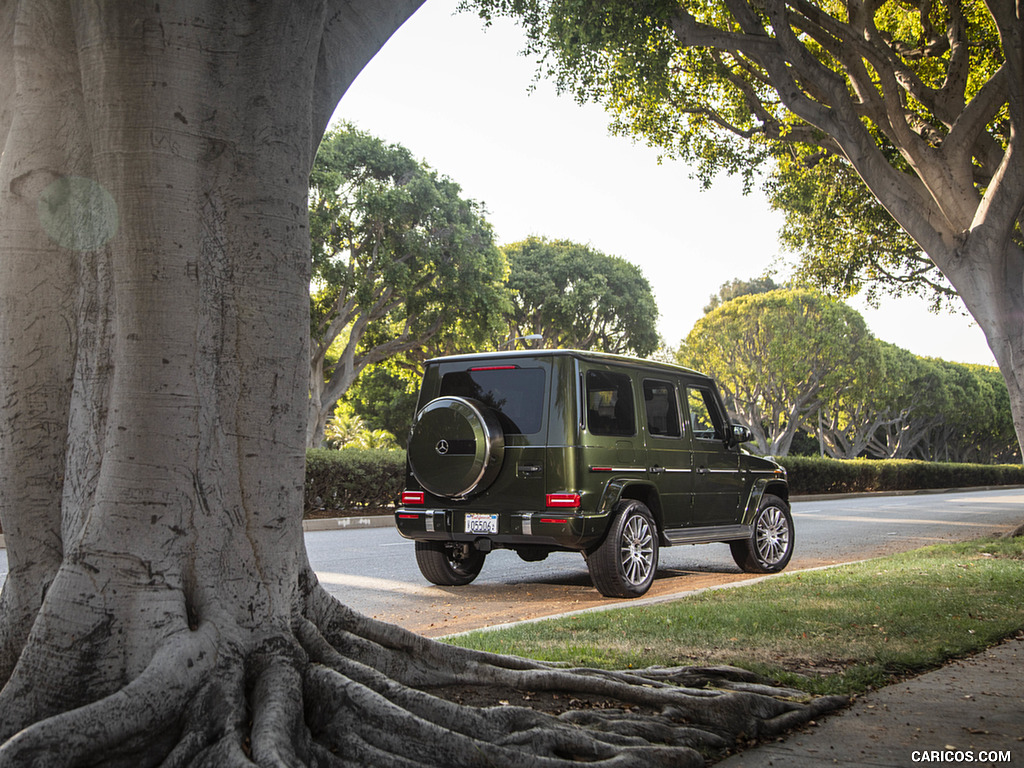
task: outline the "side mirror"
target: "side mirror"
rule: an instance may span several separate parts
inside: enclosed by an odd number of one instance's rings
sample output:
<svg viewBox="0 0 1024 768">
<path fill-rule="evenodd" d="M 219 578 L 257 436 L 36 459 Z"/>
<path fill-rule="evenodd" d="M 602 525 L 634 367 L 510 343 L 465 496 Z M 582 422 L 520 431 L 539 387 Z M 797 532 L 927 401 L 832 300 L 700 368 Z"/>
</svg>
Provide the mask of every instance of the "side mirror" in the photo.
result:
<svg viewBox="0 0 1024 768">
<path fill-rule="evenodd" d="M 732 444 L 737 445 L 751 441 L 754 439 L 751 430 L 746 426 L 738 424 L 731 425 L 732 433 Z"/>
</svg>

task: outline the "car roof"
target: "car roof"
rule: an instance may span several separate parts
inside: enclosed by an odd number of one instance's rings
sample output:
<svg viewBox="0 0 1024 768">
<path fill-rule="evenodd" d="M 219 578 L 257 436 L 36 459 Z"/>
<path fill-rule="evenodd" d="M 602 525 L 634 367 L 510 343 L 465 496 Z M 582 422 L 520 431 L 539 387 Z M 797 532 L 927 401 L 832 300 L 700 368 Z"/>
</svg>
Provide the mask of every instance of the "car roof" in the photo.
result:
<svg viewBox="0 0 1024 768">
<path fill-rule="evenodd" d="M 427 360 L 426 364 L 491 361 L 515 358 L 571 357 L 582 360 L 600 363 L 615 364 L 647 370 L 660 370 L 666 373 L 683 374 L 710 380 L 709 376 L 698 371 L 671 363 L 594 351 L 567 349 L 540 349 L 536 350 L 517 350 L 475 353 L 438 357 Z"/>
</svg>

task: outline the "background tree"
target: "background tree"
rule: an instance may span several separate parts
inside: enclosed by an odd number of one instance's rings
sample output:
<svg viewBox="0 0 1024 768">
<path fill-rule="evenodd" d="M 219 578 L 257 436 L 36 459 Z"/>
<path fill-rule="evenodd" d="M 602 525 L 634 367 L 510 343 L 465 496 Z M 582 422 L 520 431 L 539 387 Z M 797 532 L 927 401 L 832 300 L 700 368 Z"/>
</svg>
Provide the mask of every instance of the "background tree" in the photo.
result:
<svg viewBox="0 0 1024 768">
<path fill-rule="evenodd" d="M 395 436 L 386 430 L 369 427 L 359 415 L 347 403 L 339 402 L 325 428 L 326 443 L 329 447 L 339 449 L 347 448 L 368 449 L 392 449 L 398 447 Z"/>
<path fill-rule="evenodd" d="M 13 0 L 0 4 L 0 398 L 0 517 L 10 565 L 0 598 L 0 768 L 34 765 L 146 766 L 361 765 L 577 765 L 576 755 L 600 765 L 703 765 L 702 753 L 729 733 L 763 737 L 837 705 L 828 699 L 806 706 L 721 680 L 697 697 L 672 682 L 704 687 L 708 676 L 676 670 L 589 674 L 453 648 L 351 612 L 320 587 L 305 554 L 301 521 L 307 419 L 310 253 L 307 198 L 314 151 L 342 94 L 368 60 L 418 5 L 419 1 L 163 0 L 157 4 L 102 0 L 74 5 L 52 0 Z M 456 683 L 614 696 L 626 709 L 594 711 L 586 723 L 514 707 L 472 708 L 445 701 L 420 689 Z M 640 732 L 630 706 L 686 714 L 687 725 L 653 714 Z"/>
<path fill-rule="evenodd" d="M 422 371 L 422 366 L 417 362 L 410 362 L 406 356 L 397 356 L 376 365 L 368 366 L 344 396 L 343 400 L 371 429 L 381 429 L 390 432 L 401 447 L 407 447 L 409 431 L 416 408 Z"/>
<path fill-rule="evenodd" d="M 813 3 L 700 0 L 683 5 L 673 0 L 582 2 L 575 0 L 470 0 L 484 14 L 516 15 L 526 27 L 532 46 L 561 87 L 604 104 L 612 112 L 614 129 L 638 136 L 696 165 L 705 182 L 720 170 L 753 176 L 762 163 L 788 150 L 808 165 L 824 155 L 842 159 L 943 274 L 981 327 L 1006 380 L 1019 444 L 1024 444 L 1024 246 L 1020 235 L 1024 200 L 1024 32 L 1014 0 L 873 3 L 863 0 L 831 6 Z"/>
<path fill-rule="evenodd" d="M 781 290 L 737 298 L 718 307 L 697 322 L 679 351 L 679 363 L 704 371 L 716 378 L 731 414 L 751 429 L 760 453 L 785 456 L 798 430 L 812 425 L 820 409 L 854 384 L 875 350 L 861 315 L 841 302 L 807 290 Z"/>
<path fill-rule="evenodd" d="M 823 404 L 819 412 L 818 431 L 827 454 L 835 458 L 850 459 L 865 455 L 881 458 L 909 458 L 934 425 L 941 419 L 944 406 L 936 365 L 894 345 L 875 340 L 876 354 L 867 358 L 855 381 L 835 398 Z"/>
<path fill-rule="evenodd" d="M 935 371 L 933 387 L 919 394 L 939 404 L 934 418 L 930 420 L 920 442 L 914 446 L 914 457 L 934 461 L 973 462 L 1020 461 L 1020 456 L 1012 437 L 1011 427 L 1007 416 L 1008 404 L 997 379 L 993 382 L 992 369 L 985 366 L 968 365 L 937 360 L 927 360 Z"/>
<path fill-rule="evenodd" d="M 717 294 L 713 294 L 709 299 L 709 303 L 705 306 L 703 312 L 707 314 L 722 304 L 741 296 L 759 294 L 781 289 L 783 286 L 778 285 L 771 277 L 766 276 L 747 280 L 736 278 L 723 284 Z"/>
<path fill-rule="evenodd" d="M 508 285 L 512 292 L 512 310 L 508 322 L 510 339 L 538 333 L 543 337 L 542 346 L 549 348 L 573 348 L 645 356 L 652 354 L 661 343 L 656 328 L 659 312 L 649 283 L 636 266 L 621 258 L 603 254 L 588 246 L 565 241 L 533 237 L 523 241 L 503 246 L 510 270 Z"/>
<path fill-rule="evenodd" d="M 869 303 L 878 306 L 883 294 L 895 296 L 916 295 L 930 301 L 933 310 L 962 308 L 953 288 L 932 261 L 907 234 L 861 182 L 848 163 L 834 156 L 825 156 L 812 162 L 783 153 L 765 185 L 772 206 L 785 214 L 785 222 L 780 234 L 781 243 L 799 256 L 795 278 L 843 299 L 864 290 Z"/>
<path fill-rule="evenodd" d="M 496 333 L 507 301 L 504 284 L 506 272 L 504 258 L 493 242 L 493 234 L 478 203 L 463 199 L 458 185 L 420 163 L 403 147 L 387 144 L 348 125 L 328 134 L 320 147 L 310 179 L 310 226 L 313 258 L 312 327 L 307 445 L 314 448 L 323 442 L 325 425 L 337 402 L 366 367 L 395 355 L 419 349 L 436 337 L 457 336 L 463 344 L 479 343 Z"/>
</svg>

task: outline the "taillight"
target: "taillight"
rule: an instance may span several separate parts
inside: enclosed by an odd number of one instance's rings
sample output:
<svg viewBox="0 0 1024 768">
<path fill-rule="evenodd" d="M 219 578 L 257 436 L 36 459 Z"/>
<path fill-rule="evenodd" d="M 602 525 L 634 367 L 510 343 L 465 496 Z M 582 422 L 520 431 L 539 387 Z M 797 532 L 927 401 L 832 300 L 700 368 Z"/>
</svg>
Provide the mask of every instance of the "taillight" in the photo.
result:
<svg viewBox="0 0 1024 768">
<path fill-rule="evenodd" d="M 425 504 L 425 493 L 422 491 L 403 491 L 401 495 L 401 503 L 404 505 L 421 505 Z"/>
<path fill-rule="evenodd" d="M 577 493 L 552 493 L 546 495 L 546 504 L 547 508 L 557 508 L 576 509 L 581 506 L 581 496 Z"/>
</svg>

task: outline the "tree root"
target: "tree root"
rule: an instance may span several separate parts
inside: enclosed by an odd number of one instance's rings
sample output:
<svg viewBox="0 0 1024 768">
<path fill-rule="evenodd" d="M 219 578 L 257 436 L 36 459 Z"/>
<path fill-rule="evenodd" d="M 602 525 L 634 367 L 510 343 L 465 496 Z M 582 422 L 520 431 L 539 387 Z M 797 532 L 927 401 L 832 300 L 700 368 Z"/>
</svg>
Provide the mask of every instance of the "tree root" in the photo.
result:
<svg viewBox="0 0 1024 768">
<path fill-rule="evenodd" d="M 407 766 L 564 768 L 584 762 L 605 768 L 636 766 L 703 766 L 706 754 L 720 752 L 740 739 L 772 736 L 847 704 L 845 697 L 826 697 L 809 701 L 799 692 L 767 685 L 748 672 L 729 667 L 666 668 L 632 671 L 571 669 L 510 656 L 499 656 L 448 646 L 354 613 L 314 585 L 305 591 L 307 603 L 291 624 L 243 641 L 244 633 L 209 621 L 159 650 L 144 673 L 119 691 L 93 704 L 46 719 L 20 732 L 0 748 L 0 767 L 86 764 L 172 768 L 279 766 L 286 768 L 328 768 L 358 766 Z M 497 701 L 502 690 L 600 697 L 601 707 L 549 713 Z M 443 686 L 473 687 L 493 693 L 493 706 L 467 706 L 434 694 Z"/>
</svg>

